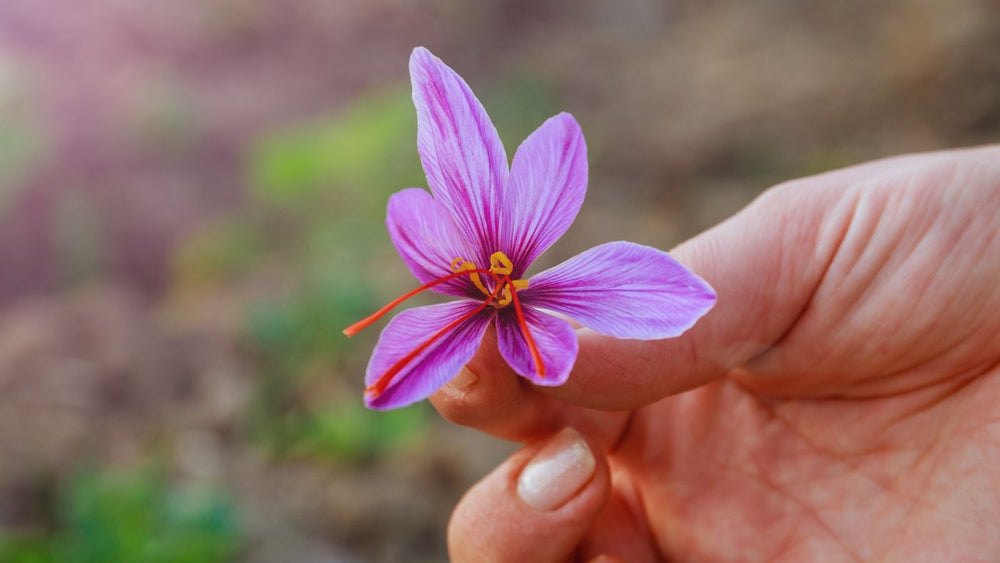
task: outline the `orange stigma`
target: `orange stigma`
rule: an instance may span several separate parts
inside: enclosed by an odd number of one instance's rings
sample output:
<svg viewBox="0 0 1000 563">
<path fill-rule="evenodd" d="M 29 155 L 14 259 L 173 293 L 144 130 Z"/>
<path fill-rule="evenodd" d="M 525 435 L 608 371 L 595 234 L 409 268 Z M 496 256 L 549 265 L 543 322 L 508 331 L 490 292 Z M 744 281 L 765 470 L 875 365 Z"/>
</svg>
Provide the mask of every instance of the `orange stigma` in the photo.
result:
<svg viewBox="0 0 1000 563">
<path fill-rule="evenodd" d="M 452 273 L 426 283 L 419 287 L 406 293 L 386 305 L 373 314 L 342 330 L 346 336 L 351 337 L 374 323 L 404 301 L 424 291 L 441 284 L 467 275 L 473 285 L 487 297 L 480 306 L 449 323 L 396 362 L 371 385 L 365 389 L 365 394 L 373 399 L 384 393 L 399 373 L 411 362 L 435 342 L 491 305 L 498 309 L 513 304 L 520 328 L 529 349 L 539 377 L 545 378 L 545 367 L 526 321 L 517 292 L 528 288 L 528 280 L 512 280 L 509 275 L 513 273 L 513 264 L 503 252 L 496 252 L 490 256 L 491 267 L 487 269 L 477 268 L 475 264 L 462 258 L 457 258 L 451 262 Z M 480 275 L 485 275 L 490 277 L 494 288 L 488 289 Z"/>
<path fill-rule="evenodd" d="M 484 310 L 495 297 L 495 293 L 475 309 L 453 321 L 438 331 L 428 339 L 395 363 L 371 385 L 365 389 L 365 394 L 375 398 L 382 394 L 399 372 L 415 358 L 432 344 L 455 328 Z"/>
<path fill-rule="evenodd" d="M 539 378 L 545 378 L 545 366 L 529 329 L 523 313 L 519 298 L 518 299 L 516 289 L 512 289 L 511 294 L 520 327 L 533 359 Z"/>
<path fill-rule="evenodd" d="M 470 274 L 475 275 L 481 273 L 490 274 L 490 270 L 477 270 L 474 266 L 470 269 L 457 271 L 453 273 L 434 280 L 404 294 L 383 307 L 373 314 L 353 324 L 342 331 L 347 337 L 352 337 L 362 330 L 374 323 L 397 306 L 408 299 L 424 291 L 451 280 L 465 276 Z"/>
</svg>

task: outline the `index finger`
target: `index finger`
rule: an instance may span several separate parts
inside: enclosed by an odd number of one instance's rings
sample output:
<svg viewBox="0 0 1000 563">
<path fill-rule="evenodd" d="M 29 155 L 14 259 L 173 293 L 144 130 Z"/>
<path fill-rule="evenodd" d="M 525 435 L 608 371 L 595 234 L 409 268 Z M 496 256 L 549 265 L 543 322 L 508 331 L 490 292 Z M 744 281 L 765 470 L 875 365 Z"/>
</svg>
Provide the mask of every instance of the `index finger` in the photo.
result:
<svg viewBox="0 0 1000 563">
<path fill-rule="evenodd" d="M 498 352 L 495 330 L 491 327 L 487 332 L 477 353 L 460 374 L 430 397 L 431 402 L 445 418 L 457 424 L 472 427 L 502 439 L 523 443 L 533 442 L 551 434 L 566 426 L 572 426 L 591 439 L 596 445 L 611 449 L 625 427 L 629 416 L 627 412 L 609 412 L 580 407 L 541 393 L 538 388 L 512 371 Z"/>
<path fill-rule="evenodd" d="M 525 441 L 567 424 L 595 428 L 619 428 L 625 419 L 622 413 L 656 402 L 666 396 L 694 388 L 721 377 L 778 342 L 806 306 L 850 219 L 850 205 L 840 205 L 843 190 L 838 191 L 861 171 L 850 169 L 776 187 L 732 218 L 678 247 L 672 254 L 713 286 L 719 296 L 715 308 L 685 334 L 668 340 L 624 340 L 605 336 L 587 329 L 577 330 L 579 350 L 571 375 L 561 387 L 537 387 L 517 376 L 496 352 L 495 337 L 488 337 L 463 374 L 431 398 L 445 417 L 503 438 Z"/>
</svg>

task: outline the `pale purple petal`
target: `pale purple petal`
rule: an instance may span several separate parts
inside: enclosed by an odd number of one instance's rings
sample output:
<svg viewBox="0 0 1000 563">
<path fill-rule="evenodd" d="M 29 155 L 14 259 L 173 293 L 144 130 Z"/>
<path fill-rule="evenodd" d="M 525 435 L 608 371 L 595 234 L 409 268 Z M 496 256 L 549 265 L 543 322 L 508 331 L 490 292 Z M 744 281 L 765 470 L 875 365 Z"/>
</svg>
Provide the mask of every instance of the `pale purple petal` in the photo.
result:
<svg viewBox="0 0 1000 563">
<path fill-rule="evenodd" d="M 426 191 L 418 188 L 409 188 L 393 194 L 389 200 L 386 221 L 390 237 L 398 252 L 415 277 L 421 282 L 426 283 L 452 273 L 451 266 L 454 259 L 474 260 L 471 251 L 451 219 L 446 209 Z M 434 287 L 432 291 L 457 296 L 481 296 L 466 276 Z"/>
<path fill-rule="evenodd" d="M 456 375 L 473 356 L 493 315 L 493 309 L 489 308 L 477 314 L 473 314 L 482 304 L 465 300 L 410 309 L 396 316 L 383 330 L 367 367 L 365 382 L 370 387 L 396 363 L 450 324 L 457 322 L 455 326 L 407 364 L 395 377 L 382 394 L 375 397 L 365 396 L 366 406 L 380 410 L 402 407 L 426 398 Z"/>
<path fill-rule="evenodd" d="M 527 304 L 522 304 L 522 310 L 527 324 L 540 355 L 545 369 L 544 377 L 538 374 L 533 358 L 517 318 L 515 308 L 511 305 L 499 311 L 496 322 L 499 352 L 515 372 L 525 377 L 537 385 L 548 386 L 558 386 L 566 381 L 575 362 L 578 350 L 577 338 L 571 325 L 566 321 L 537 310 Z"/>
<path fill-rule="evenodd" d="M 514 277 L 520 277 L 531 263 L 565 233 L 577 215 L 585 196 L 588 175 L 587 148 L 581 129 L 571 114 L 562 113 L 547 120 L 520 145 L 514 157 L 503 209 L 503 247 L 515 265 Z"/>
<path fill-rule="evenodd" d="M 612 242 L 595 247 L 532 278 L 529 289 L 518 292 L 523 301 L 537 307 L 562 313 L 598 332 L 620 338 L 643 339 L 662 339 L 680 335 L 711 309 L 716 301 L 716 293 L 707 283 L 663 251 L 631 242 Z"/>
<path fill-rule="evenodd" d="M 480 103 L 464 80 L 425 48 L 417 47 L 411 55 L 410 68 L 414 102 L 418 120 L 418 150 L 430 188 L 435 198 L 448 208 L 459 227 L 480 250 L 480 255 L 469 259 L 479 261 L 478 266 L 488 266 L 488 256 L 499 248 L 498 203 L 507 181 L 508 171 L 505 150 L 491 121 Z"/>
</svg>

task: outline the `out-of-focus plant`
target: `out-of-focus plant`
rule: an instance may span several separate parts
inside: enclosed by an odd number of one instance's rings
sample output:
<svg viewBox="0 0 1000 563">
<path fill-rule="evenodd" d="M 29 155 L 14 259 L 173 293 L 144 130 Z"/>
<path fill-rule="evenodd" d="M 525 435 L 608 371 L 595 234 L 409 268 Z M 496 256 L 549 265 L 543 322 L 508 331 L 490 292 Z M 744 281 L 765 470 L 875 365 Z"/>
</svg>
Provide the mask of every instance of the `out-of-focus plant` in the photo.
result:
<svg viewBox="0 0 1000 563">
<path fill-rule="evenodd" d="M 102 264 L 103 235 L 100 214 L 93 201 L 76 193 L 68 193 L 58 200 L 56 205 L 52 236 L 54 245 L 58 253 L 56 263 L 60 269 L 60 281 L 66 287 L 76 287 L 91 281 L 100 275 Z"/>
<path fill-rule="evenodd" d="M 420 436 L 427 424 L 426 408 L 409 409 L 395 417 L 383 419 L 371 415 L 351 393 L 325 397 L 317 401 L 307 396 L 310 381 L 330 377 L 341 356 L 342 342 L 331 345 L 327 342 L 335 328 L 346 325 L 344 315 L 356 310 L 360 301 L 349 293 L 316 293 L 306 290 L 301 294 L 277 303 L 252 305 L 248 319 L 246 338 L 255 352 L 257 361 L 257 388 L 249 419 L 252 433 L 272 451 L 281 455 L 303 456 L 332 461 L 354 462 L 396 447 Z M 368 295 L 369 291 L 358 287 L 355 294 Z"/>
<path fill-rule="evenodd" d="M 57 498 L 55 526 L 50 533 L 31 536 L 0 536 L 0 561 L 15 563 L 72 561 L 81 563 L 100 562 L 180 563 L 233 560 L 240 551 L 243 537 L 234 506 L 221 492 L 203 487 L 183 486 L 169 483 L 160 472 L 145 468 L 131 471 L 84 470 L 67 482 Z"/>
<path fill-rule="evenodd" d="M 374 195 L 392 191 L 394 186 L 419 179 L 419 165 L 411 150 L 416 127 L 407 92 L 400 91 L 363 98 L 343 113 L 311 121 L 307 124 L 274 131 L 261 137 L 250 154 L 248 177 L 253 196 L 263 203 L 296 207 L 303 211 L 330 212 L 341 218 L 355 216 L 361 213 L 381 214 L 382 202 Z M 333 209 L 316 209 L 316 202 L 326 202 L 338 206 Z"/>
<path fill-rule="evenodd" d="M 42 156 L 44 145 L 32 96 L 26 84 L 30 83 L 21 71 L 8 60 L 0 58 L 0 138 L 0 217 L 4 211 L 5 205 L 13 190 L 18 187 L 25 176 Z"/>
</svg>

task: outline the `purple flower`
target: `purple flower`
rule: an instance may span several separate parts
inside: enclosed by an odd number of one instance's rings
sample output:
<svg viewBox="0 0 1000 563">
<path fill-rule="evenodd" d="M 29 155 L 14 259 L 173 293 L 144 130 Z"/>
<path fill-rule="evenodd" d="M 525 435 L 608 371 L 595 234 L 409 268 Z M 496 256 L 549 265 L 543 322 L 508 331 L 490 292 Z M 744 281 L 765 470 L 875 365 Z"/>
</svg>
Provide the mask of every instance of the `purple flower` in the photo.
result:
<svg viewBox="0 0 1000 563">
<path fill-rule="evenodd" d="M 418 114 L 418 150 L 431 192 L 413 187 L 394 194 L 388 202 L 387 225 L 392 240 L 405 263 L 423 285 L 344 331 L 349 337 L 369 325 L 405 299 L 426 289 L 462 298 L 454 302 L 415 308 L 400 313 L 384 328 L 367 367 L 365 401 L 371 409 L 399 408 L 427 397 L 452 378 L 472 358 L 490 322 L 496 323 L 499 352 L 515 372 L 537 385 L 556 386 L 566 382 L 579 350 L 572 324 L 552 312 L 568 317 L 602 334 L 629 339 L 662 339 L 681 335 L 713 306 L 717 297 L 710 286 L 663 251 L 629 242 L 613 242 L 597 246 L 525 281 L 527 267 L 568 229 L 584 200 L 588 171 L 586 146 L 579 124 L 566 112 L 548 119 L 520 145 L 510 166 L 498 135 L 483 107 L 462 78 L 426 49 L 418 46 L 411 55 L 410 64 L 414 103 Z"/>
</svg>

